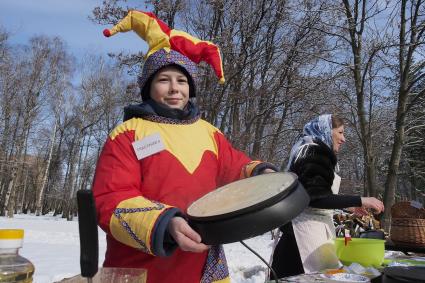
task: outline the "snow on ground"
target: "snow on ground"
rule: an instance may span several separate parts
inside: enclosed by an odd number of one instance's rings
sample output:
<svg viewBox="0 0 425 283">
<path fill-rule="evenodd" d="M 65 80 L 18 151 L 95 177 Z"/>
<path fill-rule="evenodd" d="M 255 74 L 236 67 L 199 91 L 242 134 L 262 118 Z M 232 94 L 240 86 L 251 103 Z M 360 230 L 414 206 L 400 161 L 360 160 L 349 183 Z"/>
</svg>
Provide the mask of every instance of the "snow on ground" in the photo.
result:
<svg viewBox="0 0 425 283">
<path fill-rule="evenodd" d="M 35 265 L 34 283 L 49 283 L 58 281 L 64 278 L 71 277 L 80 273 L 79 258 L 80 249 L 79 244 L 78 225 L 77 218 L 73 221 L 67 221 L 60 217 L 46 216 L 16 215 L 12 219 L 4 217 L 0 217 L 0 229 L 16 228 L 25 230 L 24 246 L 20 251 L 20 255 L 26 257 Z M 255 255 L 240 243 L 225 244 L 225 249 L 232 283 L 237 283 L 241 282 L 248 283 L 263 283 L 264 281 L 266 268 L 264 263 Z M 269 260 L 272 248 L 272 242 L 270 233 L 265 234 L 245 241 L 246 244 L 258 253 L 267 261 Z M 99 264 L 103 263 L 106 246 L 105 233 L 99 228 Z"/>
</svg>

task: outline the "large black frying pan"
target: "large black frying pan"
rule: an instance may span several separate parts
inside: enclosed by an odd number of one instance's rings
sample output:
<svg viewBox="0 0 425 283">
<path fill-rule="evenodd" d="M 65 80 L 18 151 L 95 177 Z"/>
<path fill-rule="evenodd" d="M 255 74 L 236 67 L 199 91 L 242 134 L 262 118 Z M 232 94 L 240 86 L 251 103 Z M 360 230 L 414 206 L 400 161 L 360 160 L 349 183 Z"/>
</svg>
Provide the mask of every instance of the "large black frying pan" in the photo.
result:
<svg viewBox="0 0 425 283">
<path fill-rule="evenodd" d="M 260 235 L 283 225 L 293 219 L 307 207 L 310 199 L 307 193 L 297 179 L 296 175 L 292 173 L 283 173 L 279 172 L 260 175 L 231 183 L 209 193 L 197 200 L 188 207 L 187 214 L 191 227 L 201 235 L 202 242 L 209 245 L 235 242 Z"/>
</svg>

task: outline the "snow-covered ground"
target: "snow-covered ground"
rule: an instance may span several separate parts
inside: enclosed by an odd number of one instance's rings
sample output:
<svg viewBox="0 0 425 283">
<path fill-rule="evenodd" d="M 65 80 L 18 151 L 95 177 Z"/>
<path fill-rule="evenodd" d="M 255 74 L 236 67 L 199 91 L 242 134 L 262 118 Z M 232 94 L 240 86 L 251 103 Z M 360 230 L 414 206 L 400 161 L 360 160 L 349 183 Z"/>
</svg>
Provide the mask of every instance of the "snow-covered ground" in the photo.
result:
<svg viewBox="0 0 425 283">
<path fill-rule="evenodd" d="M 24 247 L 20 250 L 20 254 L 30 260 L 35 265 L 34 283 L 49 283 L 58 281 L 64 278 L 71 277 L 80 273 L 79 258 L 79 246 L 78 223 L 76 218 L 74 221 L 67 221 L 59 217 L 46 216 L 16 215 L 13 219 L 0 217 L 0 229 L 13 228 L 25 229 Z M 225 249 L 232 282 L 257 283 L 264 282 L 266 268 L 264 263 L 255 255 L 240 243 L 226 244 Z M 246 240 L 245 243 L 257 252 L 267 261 L 269 260 L 272 248 L 272 242 L 270 233 L 261 236 Z M 102 264 L 106 247 L 105 233 L 99 229 L 99 263 Z"/>
</svg>

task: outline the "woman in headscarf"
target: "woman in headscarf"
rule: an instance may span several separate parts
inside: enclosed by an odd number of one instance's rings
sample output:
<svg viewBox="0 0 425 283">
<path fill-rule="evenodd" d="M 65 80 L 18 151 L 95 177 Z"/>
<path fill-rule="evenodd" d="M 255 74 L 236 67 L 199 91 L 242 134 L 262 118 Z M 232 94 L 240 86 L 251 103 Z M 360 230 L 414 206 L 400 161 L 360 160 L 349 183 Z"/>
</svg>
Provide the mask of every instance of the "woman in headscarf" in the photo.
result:
<svg viewBox="0 0 425 283">
<path fill-rule="evenodd" d="M 272 266 L 279 278 L 340 267 L 333 242 L 335 235 L 335 229 L 332 216 L 334 209 L 352 208 L 359 214 L 368 214 L 367 209 L 371 209 L 376 213 L 381 213 L 385 208 L 381 201 L 373 197 L 364 197 L 349 195 L 338 195 L 341 178 L 337 175 L 339 170 L 336 155 L 345 141 L 343 120 L 335 115 L 325 114 L 313 119 L 304 126 L 303 135 L 292 148 L 286 170 L 296 173 L 300 181 L 310 196 L 311 200 L 308 208 L 291 222 L 281 227 L 282 235 L 274 251 L 273 256 Z"/>
</svg>

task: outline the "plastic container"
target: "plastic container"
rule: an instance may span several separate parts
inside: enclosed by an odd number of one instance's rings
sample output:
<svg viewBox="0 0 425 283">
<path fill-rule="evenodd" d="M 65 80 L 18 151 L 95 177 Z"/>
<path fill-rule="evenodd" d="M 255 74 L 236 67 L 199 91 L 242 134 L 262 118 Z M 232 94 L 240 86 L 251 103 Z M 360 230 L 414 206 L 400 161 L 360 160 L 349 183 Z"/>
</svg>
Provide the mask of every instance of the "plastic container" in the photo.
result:
<svg viewBox="0 0 425 283">
<path fill-rule="evenodd" d="M 0 283 L 16 283 L 31 283 L 34 271 L 34 267 L 32 263 L 27 259 L 19 255 L 18 249 L 22 247 L 24 234 L 24 230 L 20 229 L 0 229 Z"/>
<path fill-rule="evenodd" d="M 383 263 L 385 251 L 385 240 L 374 239 L 360 238 L 353 238 L 345 245 L 344 238 L 336 238 L 335 243 L 337 256 L 344 265 L 349 266 L 350 264 L 355 262 L 360 264 L 365 267 L 373 266 L 374 267 L 380 267 Z"/>
</svg>

